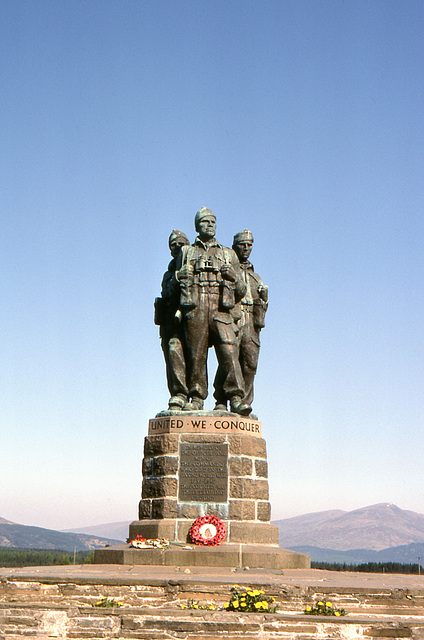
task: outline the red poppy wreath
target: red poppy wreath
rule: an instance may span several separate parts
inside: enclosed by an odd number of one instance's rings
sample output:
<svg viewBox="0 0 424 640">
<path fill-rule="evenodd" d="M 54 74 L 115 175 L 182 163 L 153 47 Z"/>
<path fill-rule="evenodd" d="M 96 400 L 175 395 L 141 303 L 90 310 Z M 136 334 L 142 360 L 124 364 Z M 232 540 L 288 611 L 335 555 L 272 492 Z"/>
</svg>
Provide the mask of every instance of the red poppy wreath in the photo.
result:
<svg viewBox="0 0 424 640">
<path fill-rule="evenodd" d="M 215 546 L 220 544 L 224 539 L 226 535 L 225 525 L 220 518 L 213 516 L 206 515 L 195 520 L 189 531 L 189 537 L 196 545 Z"/>
</svg>

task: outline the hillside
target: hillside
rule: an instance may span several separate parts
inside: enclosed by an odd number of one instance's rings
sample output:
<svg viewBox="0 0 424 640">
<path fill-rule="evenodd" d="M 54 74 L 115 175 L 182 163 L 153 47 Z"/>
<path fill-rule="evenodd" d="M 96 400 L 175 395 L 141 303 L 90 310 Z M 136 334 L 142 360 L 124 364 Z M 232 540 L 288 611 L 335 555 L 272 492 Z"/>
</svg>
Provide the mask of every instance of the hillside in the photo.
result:
<svg viewBox="0 0 424 640">
<path fill-rule="evenodd" d="M 327 511 L 314 513 L 287 519 L 273 521 L 279 530 L 279 542 L 282 547 L 289 548 L 310 546 L 324 549 L 343 550 L 371 549 L 377 551 L 393 547 L 424 542 L 424 515 L 411 511 L 403 510 L 392 504 L 382 503 L 347 512 L 343 511 Z"/>
<path fill-rule="evenodd" d="M 68 532 L 86 534 L 94 536 L 99 536 L 107 538 L 111 538 L 122 541 L 126 541 L 129 534 L 129 527 L 130 521 L 125 521 L 123 522 L 119 522 L 95 525 L 84 527 L 70 529 L 66 531 Z"/>
<path fill-rule="evenodd" d="M 31 526 L 27 526 L 14 523 L 8 524 L 0 521 L 0 547 L 35 549 L 55 549 L 67 551 L 72 551 L 75 549 L 78 551 L 100 548 L 109 545 L 120 544 L 119 540 L 104 538 L 98 536 L 61 532 L 54 530 Z"/>
</svg>

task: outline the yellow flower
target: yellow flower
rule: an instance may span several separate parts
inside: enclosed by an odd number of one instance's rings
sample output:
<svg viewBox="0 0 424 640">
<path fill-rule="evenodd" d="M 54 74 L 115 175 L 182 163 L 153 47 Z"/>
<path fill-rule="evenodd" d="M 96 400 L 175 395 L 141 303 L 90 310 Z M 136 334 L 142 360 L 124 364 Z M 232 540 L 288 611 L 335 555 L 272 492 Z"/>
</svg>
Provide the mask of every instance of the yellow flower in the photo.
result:
<svg viewBox="0 0 424 640">
<path fill-rule="evenodd" d="M 311 606 L 307 605 L 309 606 L 306 606 L 306 611 L 311 611 L 312 607 L 311 609 Z"/>
<path fill-rule="evenodd" d="M 264 601 L 261 602 L 263 608 L 266 609 L 268 609 L 268 602 Z"/>
<path fill-rule="evenodd" d="M 182 609 L 186 609 L 187 608 L 186 605 L 182 605 L 184 604 L 180 605 L 181 610 Z"/>
<path fill-rule="evenodd" d="M 198 609 L 198 607 L 199 609 L 198 604 L 194 604 L 193 607 L 194 609 Z"/>
<path fill-rule="evenodd" d="M 210 610 L 214 610 L 214 605 L 212 604 L 210 604 L 209 607 Z"/>
<path fill-rule="evenodd" d="M 319 606 L 324 606 L 324 603 L 320 601 L 316 604 Z"/>
<path fill-rule="evenodd" d="M 246 602 L 241 602 L 241 607 L 246 607 L 247 606 Z"/>
<path fill-rule="evenodd" d="M 340 612 L 336 611 L 335 613 L 335 617 L 336 615 L 337 617 L 340 616 Z"/>
<path fill-rule="evenodd" d="M 247 591 L 247 593 L 248 595 L 253 597 L 255 594 L 253 591 Z"/>
<path fill-rule="evenodd" d="M 326 602 L 326 607 L 327 607 L 331 608 L 332 607 L 332 603 L 330 602 Z"/>
<path fill-rule="evenodd" d="M 232 603 L 234 608 L 238 608 L 239 606 L 239 602 L 240 601 L 236 600 Z"/>
<path fill-rule="evenodd" d="M 262 602 L 256 602 L 254 606 L 258 609 L 262 607 Z"/>
<path fill-rule="evenodd" d="M 225 605 L 223 605 L 226 610 L 229 606 L 229 603 L 227 602 L 225 603 L 223 604 Z"/>
</svg>

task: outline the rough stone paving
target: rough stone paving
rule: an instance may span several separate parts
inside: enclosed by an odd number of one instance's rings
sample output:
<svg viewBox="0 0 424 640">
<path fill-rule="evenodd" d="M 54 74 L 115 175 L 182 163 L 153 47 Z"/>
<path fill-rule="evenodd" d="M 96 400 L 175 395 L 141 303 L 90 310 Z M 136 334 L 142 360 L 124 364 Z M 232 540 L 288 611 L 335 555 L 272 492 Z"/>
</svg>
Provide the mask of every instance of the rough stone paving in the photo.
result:
<svg viewBox="0 0 424 640">
<path fill-rule="evenodd" d="M 294 640 L 335 639 L 411 638 L 417 640 L 424 639 L 424 576 L 357 574 L 310 570 L 296 570 L 276 572 L 218 570 L 213 568 L 184 570 L 178 567 L 142 567 L 87 565 L 75 567 L 46 567 L 15 569 L 0 569 L 0 638 L 10 640 L 24 637 L 69 639 L 134 638 L 149 640 L 175 639 L 194 640 L 238 639 L 242 637 L 269 640 L 289 638 Z M 274 614 L 244 614 L 213 611 L 181 609 L 181 605 L 191 598 L 200 603 L 222 604 L 229 599 L 230 587 L 234 583 L 264 590 L 278 601 L 279 611 Z M 334 619 L 304 616 L 304 607 L 317 599 L 330 600 L 334 606 L 346 608 L 347 617 Z M 105 595 L 123 603 L 122 608 L 102 609 L 92 606 Z"/>
</svg>

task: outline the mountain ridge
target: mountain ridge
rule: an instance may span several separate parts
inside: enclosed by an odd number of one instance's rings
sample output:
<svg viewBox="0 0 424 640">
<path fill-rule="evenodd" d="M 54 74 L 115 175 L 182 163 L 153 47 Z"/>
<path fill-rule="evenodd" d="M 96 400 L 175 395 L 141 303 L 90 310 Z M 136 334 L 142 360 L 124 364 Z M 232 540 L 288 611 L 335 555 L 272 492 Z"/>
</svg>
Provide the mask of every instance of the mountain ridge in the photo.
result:
<svg viewBox="0 0 424 640">
<path fill-rule="evenodd" d="M 379 503 L 350 511 L 338 509 L 309 513 L 304 515 L 272 521 L 279 529 L 279 542 L 281 547 L 308 553 L 314 559 L 331 562 L 335 561 L 350 562 L 352 557 L 359 558 L 357 562 L 380 561 L 375 554 L 384 551 L 389 561 L 412 562 L 418 556 L 424 557 L 424 548 L 414 549 L 413 545 L 424 544 L 424 515 L 410 510 L 403 510 L 391 503 Z M 0 547 L 74 550 L 93 549 L 108 545 L 120 544 L 127 539 L 129 521 L 101 524 L 61 531 L 17 524 L 0 517 Z M 340 561 L 323 558 L 346 558 Z M 398 557 L 408 558 L 400 561 Z"/>
<path fill-rule="evenodd" d="M 75 549 L 78 551 L 100 548 L 110 545 L 120 544 L 121 541 L 102 537 L 75 533 L 69 533 L 38 527 L 9 523 L 0 522 L 0 547 L 7 548 L 18 548 L 35 549 L 72 551 Z"/>
<path fill-rule="evenodd" d="M 279 542 L 281 547 L 308 546 L 334 550 L 367 549 L 378 551 L 388 548 L 411 544 L 424 542 L 424 515 L 416 512 L 401 509 L 394 504 L 386 503 L 379 503 L 350 511 L 337 510 L 320 512 L 273 521 L 279 530 Z"/>
<path fill-rule="evenodd" d="M 132 521 L 124 521 L 122 522 L 106 523 L 104 524 L 87 526 L 83 527 L 64 530 L 64 532 L 85 534 L 90 535 L 100 536 L 108 538 L 113 538 L 121 541 L 126 541 L 129 533 L 129 525 Z"/>
</svg>

